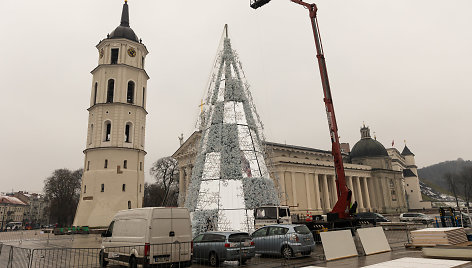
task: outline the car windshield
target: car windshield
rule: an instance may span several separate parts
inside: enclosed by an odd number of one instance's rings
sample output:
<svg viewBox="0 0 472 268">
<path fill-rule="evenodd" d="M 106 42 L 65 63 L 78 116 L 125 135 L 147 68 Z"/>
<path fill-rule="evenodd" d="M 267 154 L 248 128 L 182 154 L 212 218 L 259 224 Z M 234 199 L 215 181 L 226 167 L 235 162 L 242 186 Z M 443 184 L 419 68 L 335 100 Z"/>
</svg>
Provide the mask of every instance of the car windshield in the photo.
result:
<svg viewBox="0 0 472 268">
<path fill-rule="evenodd" d="M 307 226 L 303 225 L 299 226 L 294 227 L 296 233 L 301 234 L 310 234 L 310 231 Z"/>
<path fill-rule="evenodd" d="M 257 209 L 255 215 L 256 219 L 277 219 L 277 208 L 275 207 L 268 207 L 264 208 L 259 208 Z"/>
<path fill-rule="evenodd" d="M 235 233 L 237 234 L 233 234 L 229 235 L 228 241 L 231 242 L 243 242 L 247 240 L 251 240 L 249 234 L 245 233 Z"/>
</svg>

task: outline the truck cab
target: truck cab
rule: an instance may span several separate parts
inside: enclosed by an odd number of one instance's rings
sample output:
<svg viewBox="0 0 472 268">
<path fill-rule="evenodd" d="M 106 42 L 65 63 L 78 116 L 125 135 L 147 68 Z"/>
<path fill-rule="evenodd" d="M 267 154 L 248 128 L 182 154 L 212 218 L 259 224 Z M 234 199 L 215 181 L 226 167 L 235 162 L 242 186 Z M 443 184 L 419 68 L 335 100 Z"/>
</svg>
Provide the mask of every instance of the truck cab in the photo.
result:
<svg viewBox="0 0 472 268">
<path fill-rule="evenodd" d="M 254 210 L 254 221 L 255 229 L 257 229 L 267 225 L 282 224 L 292 224 L 292 222 L 290 214 L 290 210 L 288 206 L 262 206 Z"/>
</svg>

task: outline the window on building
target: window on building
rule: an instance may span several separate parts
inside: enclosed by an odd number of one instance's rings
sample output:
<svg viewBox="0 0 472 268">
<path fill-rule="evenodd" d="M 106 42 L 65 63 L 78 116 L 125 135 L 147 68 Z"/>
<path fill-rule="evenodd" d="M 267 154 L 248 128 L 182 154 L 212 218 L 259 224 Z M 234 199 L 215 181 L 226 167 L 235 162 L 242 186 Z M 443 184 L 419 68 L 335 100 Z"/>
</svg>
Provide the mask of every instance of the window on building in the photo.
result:
<svg viewBox="0 0 472 268">
<path fill-rule="evenodd" d="M 95 106 L 97 99 L 98 83 L 99 82 L 95 82 L 94 91 L 93 103 Z"/>
<path fill-rule="evenodd" d="M 84 193 L 86 193 L 86 185 L 84 185 Z"/>
<path fill-rule="evenodd" d="M 145 105 L 145 87 L 143 87 L 143 90 L 142 103 L 143 108 Z"/>
<path fill-rule="evenodd" d="M 144 68 L 145 64 L 145 59 L 143 55 L 142 60 L 142 68 Z"/>
<path fill-rule="evenodd" d="M 111 64 L 116 64 L 118 63 L 119 49 L 117 48 L 112 48 L 111 51 Z"/>
<path fill-rule="evenodd" d="M 140 190 L 138 191 L 142 192 L 142 185 L 140 183 L 140 189 L 139 187 Z"/>
<path fill-rule="evenodd" d="M 114 81 L 115 80 L 112 79 L 108 80 L 107 94 L 107 98 L 106 102 L 108 103 L 112 103 L 114 98 Z"/>
<path fill-rule="evenodd" d="M 89 170 L 90 166 L 90 161 L 88 161 L 87 164 L 87 172 Z"/>
<path fill-rule="evenodd" d="M 129 81 L 128 83 L 127 96 L 127 103 L 134 103 L 134 95 L 135 83 L 133 81 Z"/>
<path fill-rule="evenodd" d="M 123 167 L 125 169 L 127 169 L 127 160 L 124 160 Z"/>
<path fill-rule="evenodd" d="M 126 184 L 122 184 L 122 191 L 125 192 L 126 190 Z"/>
<path fill-rule="evenodd" d="M 411 193 L 413 193 L 413 190 L 411 190 Z"/>
<path fill-rule="evenodd" d="M 129 121 L 127 124 L 126 122 L 125 129 L 125 142 L 131 142 L 131 138 L 130 135 L 132 132 L 132 125 Z"/>
<path fill-rule="evenodd" d="M 128 201 L 128 209 L 131 209 L 131 201 Z"/>
<path fill-rule="evenodd" d="M 108 161 L 109 160 L 105 159 L 104 168 L 107 168 L 108 166 Z"/>
<path fill-rule="evenodd" d="M 142 126 L 141 139 L 141 146 L 144 147 L 144 126 Z"/>
<path fill-rule="evenodd" d="M 105 122 L 105 134 L 104 141 L 110 141 L 111 137 L 111 123 L 112 122 L 109 121 Z"/>
<path fill-rule="evenodd" d="M 93 134 L 94 126 L 95 125 L 91 124 L 90 131 L 89 144 L 92 144 L 93 138 Z"/>
<path fill-rule="evenodd" d="M 143 164 L 144 163 L 140 162 L 140 171 L 144 170 L 143 169 Z"/>
<path fill-rule="evenodd" d="M 101 184 L 101 192 L 104 192 L 104 184 Z"/>
</svg>

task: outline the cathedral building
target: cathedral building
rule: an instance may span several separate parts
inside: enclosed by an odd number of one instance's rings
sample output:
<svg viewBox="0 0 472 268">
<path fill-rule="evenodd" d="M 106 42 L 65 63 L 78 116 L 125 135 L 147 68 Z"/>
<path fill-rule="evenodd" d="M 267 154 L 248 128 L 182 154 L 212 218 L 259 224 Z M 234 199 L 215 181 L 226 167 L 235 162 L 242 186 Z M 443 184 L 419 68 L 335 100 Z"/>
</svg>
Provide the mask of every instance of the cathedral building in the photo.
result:
<svg viewBox="0 0 472 268">
<path fill-rule="evenodd" d="M 352 200 L 358 202 L 358 212 L 400 213 L 412 209 L 430 208 L 430 202 L 423 202 L 419 190 L 419 182 L 417 177 L 412 178 L 410 172 L 416 175 L 416 166 L 414 166 L 414 156 L 406 146 L 401 154 L 394 148 L 387 149 L 379 142 L 371 137 L 369 128 L 364 125 L 361 129 L 361 139 L 349 150 L 348 145 L 344 144 L 343 157 L 347 184 L 353 195 Z M 290 206 L 292 212 L 303 215 L 307 213 L 318 214 L 330 212 L 337 200 L 334 164 L 331 152 L 323 150 L 299 146 L 267 142 L 265 144 L 267 165 L 281 196 L 280 200 L 281 204 Z M 179 186 L 181 195 L 180 199 L 183 204 L 191 175 L 201 134 L 198 130 L 188 138 L 172 156 L 179 161 L 180 175 L 180 182 Z"/>
<path fill-rule="evenodd" d="M 128 5 L 125 1 L 123 7 L 120 25 L 96 46 L 98 51 L 98 66 L 92 70 L 92 82 L 86 147 L 80 199 L 74 221 L 74 226 L 88 226 L 93 227 L 108 226 L 116 212 L 120 210 L 142 207 L 144 192 L 144 159 L 146 154 L 144 147 L 146 115 L 146 93 L 148 76 L 144 68 L 145 61 L 148 51 L 145 46 L 130 27 Z"/>
</svg>

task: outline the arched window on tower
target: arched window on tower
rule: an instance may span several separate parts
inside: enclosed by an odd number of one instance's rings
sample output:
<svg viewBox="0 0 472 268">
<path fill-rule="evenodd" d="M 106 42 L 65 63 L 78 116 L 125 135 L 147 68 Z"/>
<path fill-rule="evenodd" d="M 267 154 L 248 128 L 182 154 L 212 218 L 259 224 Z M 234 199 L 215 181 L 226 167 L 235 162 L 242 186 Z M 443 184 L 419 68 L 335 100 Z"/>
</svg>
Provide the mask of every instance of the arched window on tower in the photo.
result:
<svg viewBox="0 0 472 268">
<path fill-rule="evenodd" d="M 131 138 L 132 128 L 132 123 L 128 122 L 127 124 L 126 122 L 125 129 L 125 137 L 124 141 L 128 143 L 131 142 L 132 136 Z"/>
<path fill-rule="evenodd" d="M 94 91 L 94 98 L 93 105 L 95 105 L 97 101 L 97 96 L 98 86 L 98 82 L 95 82 Z"/>
<path fill-rule="evenodd" d="M 129 81 L 128 83 L 127 96 L 127 103 L 134 103 L 134 95 L 135 83 L 133 81 Z"/>
<path fill-rule="evenodd" d="M 141 133 L 141 147 L 144 147 L 144 126 L 142 126 Z"/>
<path fill-rule="evenodd" d="M 91 145 L 93 140 L 93 136 L 94 126 L 95 125 L 91 124 L 90 131 L 89 141 L 89 145 Z"/>
<path fill-rule="evenodd" d="M 106 121 L 105 124 L 105 130 L 104 141 L 110 141 L 111 137 L 111 123 L 110 121 Z"/>
<path fill-rule="evenodd" d="M 145 105 L 145 89 L 146 91 L 145 87 L 143 87 L 143 91 L 142 102 L 142 107 L 146 106 Z"/>
<path fill-rule="evenodd" d="M 114 81 L 115 80 L 112 79 L 108 80 L 107 97 L 107 103 L 112 103 L 114 98 Z"/>
<path fill-rule="evenodd" d="M 128 201 L 128 209 L 131 209 L 131 201 Z"/>
</svg>

